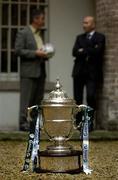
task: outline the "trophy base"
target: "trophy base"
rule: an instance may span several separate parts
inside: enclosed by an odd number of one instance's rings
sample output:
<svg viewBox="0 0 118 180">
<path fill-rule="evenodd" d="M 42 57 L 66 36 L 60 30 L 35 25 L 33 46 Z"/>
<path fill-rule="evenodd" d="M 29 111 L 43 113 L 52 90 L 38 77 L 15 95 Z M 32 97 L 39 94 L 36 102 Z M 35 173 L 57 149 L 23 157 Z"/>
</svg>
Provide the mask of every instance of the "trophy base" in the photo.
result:
<svg viewBox="0 0 118 180">
<path fill-rule="evenodd" d="M 64 153 L 66 152 L 60 153 L 56 153 L 58 154 L 52 153 L 50 153 L 46 150 L 44 151 L 39 152 L 39 168 L 37 169 L 36 170 L 37 173 L 66 173 L 73 174 L 82 172 L 82 168 L 81 161 L 82 151 L 73 150 L 69 153 Z"/>
<path fill-rule="evenodd" d="M 55 154 L 60 153 L 58 154 L 65 153 L 71 153 L 72 149 L 73 149 L 72 146 L 68 145 L 64 146 L 58 145 L 60 146 L 55 146 L 51 145 L 53 146 L 48 146 L 47 149 L 48 153 Z"/>
</svg>

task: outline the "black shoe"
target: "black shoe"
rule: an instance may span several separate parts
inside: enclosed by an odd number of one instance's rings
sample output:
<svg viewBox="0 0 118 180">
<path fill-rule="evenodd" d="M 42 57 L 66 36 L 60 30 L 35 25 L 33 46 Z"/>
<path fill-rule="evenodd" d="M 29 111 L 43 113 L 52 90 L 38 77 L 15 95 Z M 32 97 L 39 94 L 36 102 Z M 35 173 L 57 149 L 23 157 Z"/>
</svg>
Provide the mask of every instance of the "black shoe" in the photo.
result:
<svg viewBox="0 0 118 180">
<path fill-rule="evenodd" d="M 76 123 L 77 127 L 82 121 L 82 118 L 83 112 L 78 112 L 76 116 Z"/>
<path fill-rule="evenodd" d="M 95 111 L 93 110 L 88 113 L 90 118 L 90 121 L 88 122 L 89 128 L 89 132 L 93 131 L 94 129 L 94 115 Z"/>
<path fill-rule="evenodd" d="M 20 131 L 29 131 L 30 127 L 29 129 L 29 124 L 27 123 L 22 123 L 24 124 L 20 124 Z"/>
<path fill-rule="evenodd" d="M 90 121 L 89 126 L 89 132 L 93 131 L 94 130 L 94 126 L 93 121 Z"/>
</svg>

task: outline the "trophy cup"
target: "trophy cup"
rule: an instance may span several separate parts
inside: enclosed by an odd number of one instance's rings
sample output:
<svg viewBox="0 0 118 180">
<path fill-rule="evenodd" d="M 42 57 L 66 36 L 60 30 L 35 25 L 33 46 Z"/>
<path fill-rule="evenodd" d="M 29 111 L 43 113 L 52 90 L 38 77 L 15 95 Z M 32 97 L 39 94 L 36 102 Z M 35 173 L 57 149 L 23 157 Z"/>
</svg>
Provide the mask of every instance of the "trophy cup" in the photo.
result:
<svg viewBox="0 0 118 180">
<path fill-rule="evenodd" d="M 47 147 L 45 151 L 39 152 L 39 159 L 40 169 L 45 171 L 48 172 L 74 172 L 80 170 L 81 172 L 81 160 L 80 160 L 82 153 L 82 151 L 80 151 L 74 150 L 72 146 L 67 143 L 67 142 L 70 138 L 73 132 L 74 124 L 74 115 L 80 110 L 79 106 L 76 105 L 74 100 L 69 98 L 65 91 L 62 90 L 62 87 L 59 80 L 57 80 L 55 87 L 55 88 L 49 95 L 48 99 L 44 99 L 42 102 L 41 106 L 43 118 L 43 124 L 44 130 L 52 143 L 52 145 L 48 146 Z"/>
<path fill-rule="evenodd" d="M 83 171 L 87 174 L 92 172 L 91 171 L 88 166 L 88 154 L 89 144 L 88 139 L 89 135 L 88 128 L 88 122 L 90 119 L 87 112 L 91 111 L 91 108 L 84 105 L 76 105 L 75 101 L 69 98 L 67 94 L 62 88 L 59 79 L 57 79 L 54 90 L 50 92 L 48 98 L 43 100 L 40 106 L 33 106 L 28 109 L 28 116 L 30 120 L 32 128 L 30 128 L 29 142 L 27 148 L 25 161 L 24 165 L 23 170 L 27 170 L 29 166 L 29 159 L 31 158 L 33 162 L 33 166 L 37 164 L 37 158 L 38 156 L 39 166 L 34 170 L 39 173 L 46 172 L 51 172 L 72 173 L 70 174 L 77 173 Z M 72 146 L 68 144 L 68 141 L 71 137 L 75 128 L 75 116 L 78 112 L 84 110 L 84 117 L 82 121 L 81 133 L 81 139 L 83 142 L 81 150 L 75 150 Z M 51 144 L 47 146 L 45 150 L 41 151 L 40 148 L 40 136 L 41 122 L 43 122 L 42 126 L 49 139 Z"/>
</svg>

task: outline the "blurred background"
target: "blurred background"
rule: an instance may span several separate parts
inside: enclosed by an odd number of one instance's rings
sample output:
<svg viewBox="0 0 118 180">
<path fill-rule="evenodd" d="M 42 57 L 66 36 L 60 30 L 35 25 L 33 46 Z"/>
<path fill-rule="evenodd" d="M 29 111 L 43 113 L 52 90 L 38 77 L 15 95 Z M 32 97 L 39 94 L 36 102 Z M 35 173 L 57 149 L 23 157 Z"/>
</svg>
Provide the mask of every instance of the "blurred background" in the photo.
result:
<svg viewBox="0 0 118 180">
<path fill-rule="evenodd" d="M 15 57 L 14 48 L 14 44 L 17 31 L 30 23 L 30 15 L 33 9 L 40 7 L 40 6 L 44 8 L 46 16 L 45 22 L 45 26 L 42 30 L 44 42 L 51 42 L 55 46 L 56 52 L 55 56 L 47 62 L 47 80 L 45 92 L 45 97 L 48 92 L 52 90 L 54 86 L 53 85 L 57 77 L 59 77 L 61 82 L 63 85 L 63 89 L 67 91 L 68 95 L 73 99 L 73 87 L 71 74 L 73 65 L 72 48 L 74 44 L 77 34 L 83 33 L 82 26 L 82 21 L 85 16 L 90 15 L 96 17 L 97 29 L 100 32 L 104 33 L 106 36 L 106 49 L 104 67 L 104 82 L 102 90 L 98 90 L 98 106 L 96 124 L 97 129 L 114 130 L 118 130 L 118 124 L 117 120 L 118 116 L 118 63 L 117 59 L 118 51 L 118 39 L 115 35 L 118 31 L 118 25 L 117 21 L 118 15 L 118 2 L 116 1 L 98 0 L 100 1 L 94 0 L 43 0 L 0 0 L 0 130 L 18 130 L 19 102 L 19 97 L 20 93 L 19 84 L 20 60 Z"/>
</svg>

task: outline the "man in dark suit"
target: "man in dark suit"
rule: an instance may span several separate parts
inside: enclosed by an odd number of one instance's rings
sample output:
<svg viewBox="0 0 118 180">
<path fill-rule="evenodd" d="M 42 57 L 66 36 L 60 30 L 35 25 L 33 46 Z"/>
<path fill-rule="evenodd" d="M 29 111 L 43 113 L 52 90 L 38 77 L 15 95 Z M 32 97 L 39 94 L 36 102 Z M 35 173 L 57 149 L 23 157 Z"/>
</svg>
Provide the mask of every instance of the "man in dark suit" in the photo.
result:
<svg viewBox="0 0 118 180">
<path fill-rule="evenodd" d="M 86 90 L 87 94 L 86 93 L 87 99 L 87 104 L 93 108 L 95 111 L 96 107 L 96 90 L 98 86 L 97 86 L 102 80 L 102 68 L 103 58 L 105 46 L 105 36 L 102 34 L 95 31 L 95 21 L 93 17 L 89 16 L 88 16 L 84 18 L 83 23 L 83 28 L 85 32 L 85 33 L 82 34 L 77 36 L 73 49 L 73 51 L 72 53 L 75 58 L 75 61 L 72 76 L 73 76 L 74 90 L 74 97 L 78 105 L 83 103 L 83 92 L 84 86 L 86 86 Z M 79 115 L 77 115 L 77 124 L 79 124 L 80 120 Z"/>
<path fill-rule="evenodd" d="M 17 35 L 15 45 L 15 49 L 16 55 L 20 57 L 21 66 L 20 69 L 20 86 L 21 90 L 20 107 L 20 130 L 24 130 L 22 131 L 28 130 L 28 124 L 26 119 L 27 113 L 27 107 L 38 104 L 40 104 L 44 94 L 45 76 L 46 78 L 45 66 L 45 62 L 47 58 L 46 53 L 41 50 L 43 43 L 42 38 L 40 32 L 41 28 L 44 26 L 45 16 L 43 11 L 38 9 L 33 11 L 31 18 L 31 25 L 19 31 Z"/>
</svg>

